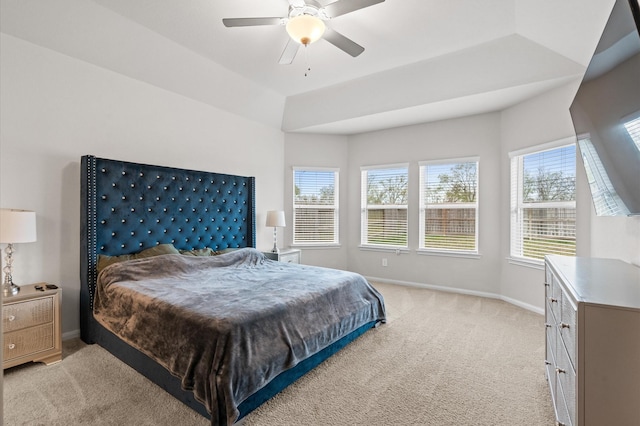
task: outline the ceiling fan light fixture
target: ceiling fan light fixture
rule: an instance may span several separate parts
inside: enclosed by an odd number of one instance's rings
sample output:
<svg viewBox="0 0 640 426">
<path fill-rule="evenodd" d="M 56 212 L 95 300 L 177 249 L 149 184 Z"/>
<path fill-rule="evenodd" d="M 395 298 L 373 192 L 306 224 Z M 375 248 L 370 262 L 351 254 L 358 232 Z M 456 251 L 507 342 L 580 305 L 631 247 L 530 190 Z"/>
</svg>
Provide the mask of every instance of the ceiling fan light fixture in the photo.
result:
<svg viewBox="0 0 640 426">
<path fill-rule="evenodd" d="M 324 22 L 318 17 L 305 14 L 290 18 L 286 25 L 286 31 L 292 39 L 298 43 L 305 45 L 311 44 L 321 38 L 326 28 Z"/>
</svg>

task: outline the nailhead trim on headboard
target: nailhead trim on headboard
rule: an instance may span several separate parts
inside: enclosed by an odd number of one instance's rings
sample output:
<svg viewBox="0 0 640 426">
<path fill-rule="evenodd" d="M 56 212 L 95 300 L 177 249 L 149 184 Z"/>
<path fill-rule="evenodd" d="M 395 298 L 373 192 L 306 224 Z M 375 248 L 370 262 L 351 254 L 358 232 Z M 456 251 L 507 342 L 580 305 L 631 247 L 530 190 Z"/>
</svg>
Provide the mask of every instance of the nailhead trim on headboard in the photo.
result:
<svg viewBox="0 0 640 426">
<path fill-rule="evenodd" d="M 84 156 L 82 160 L 82 209 L 81 274 L 87 281 L 82 283 L 87 298 L 85 307 L 81 300 L 82 309 L 92 309 L 95 284 L 97 254 L 118 255 L 137 252 L 161 243 L 170 243 L 179 249 L 192 249 L 208 247 L 219 249 L 255 246 L 255 178 L 141 164 Z M 81 299 L 85 296 L 81 290 Z"/>
</svg>

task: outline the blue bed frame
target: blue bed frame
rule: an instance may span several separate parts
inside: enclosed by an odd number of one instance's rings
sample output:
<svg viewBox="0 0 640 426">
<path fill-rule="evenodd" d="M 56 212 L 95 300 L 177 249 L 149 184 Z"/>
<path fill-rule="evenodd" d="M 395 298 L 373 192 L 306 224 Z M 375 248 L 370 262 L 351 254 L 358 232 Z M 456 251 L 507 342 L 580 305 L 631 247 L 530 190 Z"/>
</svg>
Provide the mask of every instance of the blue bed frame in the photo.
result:
<svg viewBox="0 0 640 426">
<path fill-rule="evenodd" d="M 92 309 L 97 275 L 96 268 L 98 254 L 117 255 L 135 252 L 164 243 L 170 243 L 179 249 L 192 249 L 210 247 L 219 250 L 230 248 L 255 247 L 255 178 L 110 160 L 88 155 L 81 158 L 81 280 L 80 315 L 82 340 L 90 344 L 97 343 L 203 416 L 211 418 L 203 404 L 195 399 L 192 391 L 182 389 L 180 380 L 149 357 L 124 342 L 94 320 Z M 263 388 L 240 404 L 240 419 L 376 324 L 370 322 L 278 376 Z"/>
</svg>

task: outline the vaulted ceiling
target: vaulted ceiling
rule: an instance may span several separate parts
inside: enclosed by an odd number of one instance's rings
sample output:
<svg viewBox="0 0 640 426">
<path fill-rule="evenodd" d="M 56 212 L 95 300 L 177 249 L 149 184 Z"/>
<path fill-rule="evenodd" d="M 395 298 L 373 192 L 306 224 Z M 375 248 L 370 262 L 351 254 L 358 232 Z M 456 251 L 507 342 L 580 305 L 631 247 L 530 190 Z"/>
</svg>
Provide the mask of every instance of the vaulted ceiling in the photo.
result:
<svg viewBox="0 0 640 426">
<path fill-rule="evenodd" d="M 1 0 L 0 29 L 3 33 L 49 48 L 64 54 L 279 128 L 285 131 L 350 134 L 502 109 L 543 92 L 582 78 L 615 0 L 389 0 L 330 20 L 327 25 L 363 46 L 366 51 L 354 59 L 323 39 L 300 51 L 291 65 L 277 64 L 288 38 L 283 26 L 225 28 L 221 18 L 287 16 L 288 0 L 14 0 Z M 333 0 L 317 0 L 324 6 Z"/>
</svg>

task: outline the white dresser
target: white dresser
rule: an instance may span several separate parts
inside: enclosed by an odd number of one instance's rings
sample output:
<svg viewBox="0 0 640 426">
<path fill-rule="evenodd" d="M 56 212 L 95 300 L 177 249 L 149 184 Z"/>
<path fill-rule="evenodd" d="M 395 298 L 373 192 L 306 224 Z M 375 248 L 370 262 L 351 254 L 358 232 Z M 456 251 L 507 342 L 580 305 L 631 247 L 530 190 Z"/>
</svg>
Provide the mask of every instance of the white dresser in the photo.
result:
<svg viewBox="0 0 640 426">
<path fill-rule="evenodd" d="M 552 255 L 545 258 L 546 370 L 558 425 L 589 426 L 613 425 L 620 426 L 640 426 L 640 268 L 618 260 L 560 256 Z"/>
</svg>

